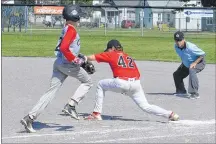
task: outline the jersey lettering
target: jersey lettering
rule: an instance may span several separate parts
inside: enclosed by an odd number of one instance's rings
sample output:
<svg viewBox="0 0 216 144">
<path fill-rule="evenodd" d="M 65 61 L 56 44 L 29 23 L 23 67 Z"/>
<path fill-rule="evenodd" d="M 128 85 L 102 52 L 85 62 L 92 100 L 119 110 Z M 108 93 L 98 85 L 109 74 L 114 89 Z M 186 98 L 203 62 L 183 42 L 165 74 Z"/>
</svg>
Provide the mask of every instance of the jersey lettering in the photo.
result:
<svg viewBox="0 0 216 144">
<path fill-rule="evenodd" d="M 127 67 L 123 58 L 123 56 L 119 56 L 118 61 L 118 66 L 123 66 L 121 67 L 126 68 Z"/>
<path fill-rule="evenodd" d="M 127 57 L 125 58 L 129 61 L 127 66 L 126 60 L 124 60 L 123 56 L 119 56 L 118 61 L 118 66 L 120 66 L 124 68 L 128 68 L 126 67 L 130 68 L 134 68 L 134 62 L 132 58 L 131 57 Z"/>
<path fill-rule="evenodd" d="M 128 65 L 130 69 L 131 68 L 134 68 L 134 63 L 133 65 L 134 62 L 132 58 L 131 57 L 127 57 L 127 58 L 129 61 Z"/>
</svg>

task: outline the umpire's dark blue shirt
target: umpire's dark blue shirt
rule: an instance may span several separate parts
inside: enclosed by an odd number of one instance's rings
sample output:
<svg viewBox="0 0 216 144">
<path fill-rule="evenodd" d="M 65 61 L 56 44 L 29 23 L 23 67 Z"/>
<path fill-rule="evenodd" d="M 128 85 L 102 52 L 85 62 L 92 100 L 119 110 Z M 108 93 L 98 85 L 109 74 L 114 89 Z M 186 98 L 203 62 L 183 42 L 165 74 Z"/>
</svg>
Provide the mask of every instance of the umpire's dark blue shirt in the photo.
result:
<svg viewBox="0 0 216 144">
<path fill-rule="evenodd" d="M 174 46 L 177 53 L 181 59 L 183 64 L 187 67 L 189 68 L 191 63 L 192 63 L 197 60 L 198 57 L 202 55 L 205 55 L 205 52 L 199 48 L 194 44 L 189 42 L 186 42 L 186 48 L 180 49 L 182 48 L 179 48 L 175 43 L 175 46 Z"/>
</svg>

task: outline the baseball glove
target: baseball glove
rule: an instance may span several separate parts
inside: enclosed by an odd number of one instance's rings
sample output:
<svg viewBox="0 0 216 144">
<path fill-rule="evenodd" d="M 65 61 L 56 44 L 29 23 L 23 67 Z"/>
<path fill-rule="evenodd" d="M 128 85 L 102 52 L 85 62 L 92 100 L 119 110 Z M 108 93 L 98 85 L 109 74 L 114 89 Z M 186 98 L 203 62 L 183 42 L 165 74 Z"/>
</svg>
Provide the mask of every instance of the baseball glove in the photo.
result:
<svg viewBox="0 0 216 144">
<path fill-rule="evenodd" d="M 93 74 L 95 72 L 95 68 L 92 62 L 88 61 L 84 63 L 80 66 L 89 74 Z"/>
<path fill-rule="evenodd" d="M 85 55 L 84 55 L 80 53 L 79 52 L 78 57 L 84 60 L 85 61 L 87 62 L 84 62 L 84 63 L 80 65 L 88 74 L 93 74 L 95 72 L 95 68 L 92 62 L 88 61 Z"/>
</svg>

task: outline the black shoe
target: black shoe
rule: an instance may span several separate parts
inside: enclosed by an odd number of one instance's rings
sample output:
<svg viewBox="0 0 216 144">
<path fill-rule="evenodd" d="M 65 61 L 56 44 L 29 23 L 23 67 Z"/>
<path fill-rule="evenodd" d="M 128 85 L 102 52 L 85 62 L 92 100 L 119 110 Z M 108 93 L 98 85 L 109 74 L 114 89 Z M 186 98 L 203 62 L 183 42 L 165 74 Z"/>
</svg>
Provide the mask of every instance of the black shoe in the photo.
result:
<svg viewBox="0 0 216 144">
<path fill-rule="evenodd" d="M 174 93 L 175 96 L 184 97 L 190 97 L 190 94 L 189 94 L 185 92 L 177 92 L 179 93 Z"/>
<path fill-rule="evenodd" d="M 190 95 L 190 99 L 196 99 L 200 98 L 199 93 L 191 93 Z"/>
</svg>

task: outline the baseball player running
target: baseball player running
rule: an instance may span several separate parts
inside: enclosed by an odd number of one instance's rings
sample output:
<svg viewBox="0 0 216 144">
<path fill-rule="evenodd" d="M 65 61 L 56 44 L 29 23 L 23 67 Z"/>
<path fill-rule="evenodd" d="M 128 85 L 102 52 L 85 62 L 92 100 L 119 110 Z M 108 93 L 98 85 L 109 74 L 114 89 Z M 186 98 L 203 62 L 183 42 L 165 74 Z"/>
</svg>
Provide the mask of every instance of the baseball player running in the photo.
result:
<svg viewBox="0 0 216 144">
<path fill-rule="evenodd" d="M 87 59 L 91 61 L 95 60 L 98 62 L 104 62 L 109 63 L 110 66 L 112 70 L 114 78 L 100 80 L 97 86 L 96 95 L 96 100 L 94 108 L 93 113 L 86 117 L 85 119 L 88 120 L 102 120 L 101 114 L 102 112 L 102 108 L 103 100 L 106 91 L 111 91 L 119 93 L 123 93 L 131 97 L 138 106 L 144 111 L 158 116 L 162 116 L 169 119 L 169 120 L 176 121 L 179 119 L 179 116 L 175 113 L 171 111 L 166 110 L 157 106 L 149 104 L 147 100 L 146 99 L 144 92 L 140 83 L 140 74 L 135 62 L 129 55 L 123 52 L 123 48 L 118 40 L 112 40 L 108 42 L 106 50 L 102 53 L 97 54 L 89 56 L 87 56 Z"/>
<path fill-rule="evenodd" d="M 83 64 L 86 60 L 83 58 L 79 58 L 78 56 L 80 49 L 80 38 L 77 32 L 75 27 L 77 26 L 80 19 L 81 12 L 81 8 L 77 5 L 67 5 L 63 10 L 63 17 L 66 21 L 65 27 L 63 29 L 55 50 L 56 56 L 57 57 L 53 65 L 53 72 L 51 80 L 50 87 L 48 90 L 40 99 L 30 112 L 21 120 L 21 124 L 23 124 L 27 132 L 36 132 L 32 126 L 33 121 L 34 121 L 48 105 L 54 97 L 57 91 L 68 76 L 71 76 L 79 80 L 81 84 L 77 89 L 74 94 L 70 99 L 68 103 L 64 106 L 63 112 L 70 115 L 72 118 L 79 119 L 79 117 L 76 111 L 75 106 L 83 99 L 85 95 L 93 85 L 90 77 L 86 71 L 79 65 Z"/>
</svg>

